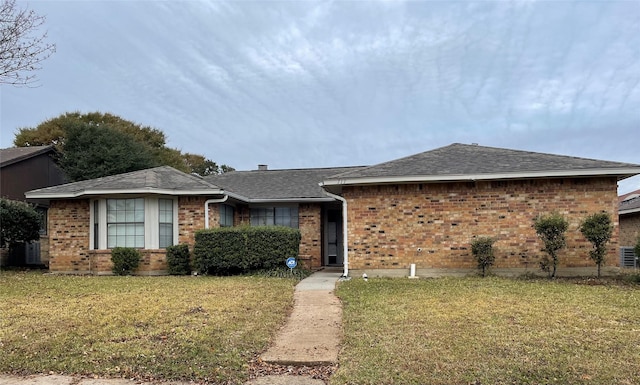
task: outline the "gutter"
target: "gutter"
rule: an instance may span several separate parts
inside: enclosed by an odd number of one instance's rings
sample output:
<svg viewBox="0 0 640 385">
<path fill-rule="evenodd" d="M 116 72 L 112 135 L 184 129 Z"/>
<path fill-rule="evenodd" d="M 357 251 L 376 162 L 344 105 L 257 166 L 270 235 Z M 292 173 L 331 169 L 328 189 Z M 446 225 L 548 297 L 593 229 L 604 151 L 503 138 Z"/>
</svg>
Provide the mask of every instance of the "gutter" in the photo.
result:
<svg viewBox="0 0 640 385">
<path fill-rule="evenodd" d="M 640 173 L 640 167 L 629 167 L 627 168 L 595 169 L 563 170 L 564 171 L 534 171 L 475 174 L 422 175 L 392 176 L 375 176 L 347 178 L 328 179 L 322 182 L 321 186 L 325 187 L 329 186 L 352 185 L 381 184 L 416 183 L 427 182 L 443 182 L 491 180 L 520 179 L 551 178 L 556 178 L 563 177 L 567 178 L 600 176 L 604 177 L 609 176 L 616 176 L 619 181 Z"/>
<path fill-rule="evenodd" d="M 226 201 L 229 197 L 229 195 L 225 195 L 223 198 L 211 199 L 206 200 L 204 205 L 205 211 L 205 229 L 209 229 L 209 205 L 213 203 L 222 203 Z"/>
<path fill-rule="evenodd" d="M 347 202 L 345 198 L 341 196 L 331 193 L 325 190 L 324 193 L 333 198 L 342 202 L 343 214 L 343 273 L 343 277 L 348 277 L 349 270 L 348 247 L 348 220 L 347 213 L 348 215 L 347 206 Z"/>
</svg>

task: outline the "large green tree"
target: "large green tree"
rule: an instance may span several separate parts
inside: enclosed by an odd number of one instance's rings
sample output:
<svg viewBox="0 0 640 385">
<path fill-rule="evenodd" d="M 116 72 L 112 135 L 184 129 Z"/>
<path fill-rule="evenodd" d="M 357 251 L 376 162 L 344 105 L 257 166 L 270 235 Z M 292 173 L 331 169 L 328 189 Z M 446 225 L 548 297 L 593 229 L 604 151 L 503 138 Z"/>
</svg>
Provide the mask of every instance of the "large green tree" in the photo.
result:
<svg viewBox="0 0 640 385">
<path fill-rule="evenodd" d="M 85 123 L 77 122 L 67 127 L 67 134 L 66 143 L 60 159 L 60 165 L 70 180 L 77 181 L 112 175 L 154 167 L 158 165 L 148 148 L 136 141 L 130 136 L 108 126 L 100 127 Z"/>
<path fill-rule="evenodd" d="M 80 135 L 77 131 L 81 128 L 90 130 L 104 141 L 112 142 L 100 135 L 98 131 L 105 130 L 111 134 L 116 131 L 119 138 L 127 143 L 126 147 L 139 152 L 142 158 L 151 157 L 151 162 L 133 162 L 142 165 L 168 165 L 184 172 L 206 175 L 234 171 L 231 167 L 225 165 L 219 166 L 214 162 L 201 155 L 186 153 L 166 146 L 166 138 L 163 132 L 157 129 L 132 122 L 108 113 L 94 112 L 86 113 L 70 112 L 45 121 L 34 128 L 20 128 L 13 142 L 17 147 L 44 145 L 54 145 L 64 160 L 62 167 L 68 173 L 76 174 L 80 169 L 70 170 L 65 169 L 73 165 L 70 160 L 75 159 L 86 165 L 91 159 L 97 159 L 107 164 L 100 163 L 95 166 L 104 172 L 112 172 L 116 170 L 121 170 L 124 162 L 115 158 L 100 157 L 99 154 L 88 155 L 67 153 L 71 151 L 83 151 L 81 147 L 67 147 L 71 130 L 79 141 Z M 97 173 L 90 172 L 83 176 L 77 175 L 74 180 L 88 179 Z M 87 145 L 91 144 L 90 137 L 83 137 L 82 142 Z M 105 152 L 112 153 L 113 151 L 104 148 Z M 118 163 L 109 167 L 110 162 Z"/>
</svg>

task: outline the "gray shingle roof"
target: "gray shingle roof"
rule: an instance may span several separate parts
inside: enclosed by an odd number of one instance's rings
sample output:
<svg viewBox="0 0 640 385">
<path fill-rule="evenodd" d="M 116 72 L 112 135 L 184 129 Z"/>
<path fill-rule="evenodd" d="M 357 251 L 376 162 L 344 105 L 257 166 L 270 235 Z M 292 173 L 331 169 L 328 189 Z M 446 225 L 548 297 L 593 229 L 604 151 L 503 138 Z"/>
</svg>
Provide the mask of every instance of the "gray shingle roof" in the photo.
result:
<svg viewBox="0 0 640 385">
<path fill-rule="evenodd" d="M 22 160 L 39 155 L 43 153 L 51 152 L 55 152 L 54 146 L 32 146 L 30 147 L 16 147 L 12 148 L 0 149 L 0 167 L 4 167 Z"/>
<path fill-rule="evenodd" d="M 275 170 L 237 171 L 204 177 L 207 181 L 221 187 L 227 192 L 238 195 L 252 201 L 287 200 L 320 200 L 324 199 L 331 200 L 319 185 L 326 177 L 339 173 L 361 169 L 363 167 L 340 167 L 336 168 L 285 169 Z"/>
<path fill-rule="evenodd" d="M 636 190 L 629 193 L 623 195 L 619 197 L 619 202 L 618 211 L 622 214 L 626 214 L 631 213 L 640 212 L 640 190 Z"/>
<path fill-rule="evenodd" d="M 455 176 L 461 176 L 496 175 L 500 174 L 517 176 L 521 174 L 528 174 L 542 176 L 551 176 L 557 174 L 580 175 L 584 172 L 598 170 L 600 176 L 610 171 L 617 175 L 622 175 L 621 169 L 625 169 L 631 175 L 640 173 L 640 165 L 541 153 L 462 144 L 456 143 L 448 146 L 353 171 L 331 176 L 331 181 L 344 180 L 354 181 L 361 178 L 417 177 L 424 176 L 433 177 L 434 181 L 438 177 L 446 177 L 450 181 Z"/>
<path fill-rule="evenodd" d="M 626 213 L 636 212 L 640 211 L 640 197 L 636 197 L 631 199 L 624 201 L 619 204 L 619 212 L 628 212 Z"/>
<path fill-rule="evenodd" d="M 76 197 L 85 195 L 114 193 L 145 193 L 187 195 L 193 195 L 216 194 L 220 193 L 219 187 L 199 177 L 185 173 L 168 166 L 154 168 L 77 182 L 35 190 L 28 192 L 26 197 L 35 198 L 45 197 L 58 198 Z"/>
</svg>

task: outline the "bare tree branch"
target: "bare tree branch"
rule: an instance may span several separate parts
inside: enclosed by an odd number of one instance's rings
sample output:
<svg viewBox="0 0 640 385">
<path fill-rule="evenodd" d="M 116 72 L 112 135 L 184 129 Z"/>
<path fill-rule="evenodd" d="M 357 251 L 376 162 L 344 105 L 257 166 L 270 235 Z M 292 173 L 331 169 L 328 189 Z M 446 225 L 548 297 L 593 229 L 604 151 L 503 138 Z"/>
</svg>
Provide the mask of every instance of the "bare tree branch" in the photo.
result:
<svg viewBox="0 0 640 385">
<path fill-rule="evenodd" d="M 2 0 L 0 7 L 0 84 L 23 85 L 29 85 L 35 83 L 35 76 L 32 72 L 40 69 L 40 63 L 52 55 L 55 51 L 55 44 L 46 43 L 47 33 L 37 34 L 36 31 L 45 23 L 45 17 L 37 15 L 33 10 L 16 8 L 15 0 Z"/>
</svg>

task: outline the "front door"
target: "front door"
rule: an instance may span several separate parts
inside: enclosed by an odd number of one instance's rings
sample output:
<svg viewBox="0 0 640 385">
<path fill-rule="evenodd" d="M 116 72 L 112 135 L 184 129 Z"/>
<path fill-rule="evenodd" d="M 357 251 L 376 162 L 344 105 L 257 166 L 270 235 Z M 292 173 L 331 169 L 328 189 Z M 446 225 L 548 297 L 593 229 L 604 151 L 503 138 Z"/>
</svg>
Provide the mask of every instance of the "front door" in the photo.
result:
<svg viewBox="0 0 640 385">
<path fill-rule="evenodd" d="M 325 222 L 325 265 L 332 266 L 341 266 L 343 263 L 343 252 L 342 219 L 342 210 L 336 209 L 330 209 L 326 211 Z"/>
</svg>

